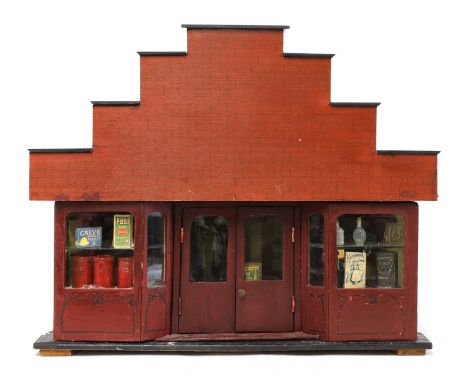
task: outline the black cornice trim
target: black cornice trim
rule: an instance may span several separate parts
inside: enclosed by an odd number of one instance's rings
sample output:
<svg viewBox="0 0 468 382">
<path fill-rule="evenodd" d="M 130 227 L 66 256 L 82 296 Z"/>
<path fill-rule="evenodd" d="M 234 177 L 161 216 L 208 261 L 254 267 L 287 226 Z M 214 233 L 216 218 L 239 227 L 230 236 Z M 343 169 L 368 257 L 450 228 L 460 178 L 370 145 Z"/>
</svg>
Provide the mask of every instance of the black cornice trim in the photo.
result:
<svg viewBox="0 0 468 382">
<path fill-rule="evenodd" d="M 330 59 L 335 56 L 335 54 L 315 53 L 283 53 L 284 58 L 285 57 L 292 58 L 323 58 Z"/>
<path fill-rule="evenodd" d="M 91 148 L 60 148 L 56 149 L 28 149 L 30 153 L 90 153 L 94 150 Z"/>
<path fill-rule="evenodd" d="M 378 107 L 380 104 L 380 102 L 374 103 L 376 102 L 331 102 L 330 105 L 334 107 Z"/>
<path fill-rule="evenodd" d="M 439 151 L 428 151 L 408 150 L 377 150 L 377 154 L 380 155 L 437 155 L 441 152 Z"/>
<path fill-rule="evenodd" d="M 206 24 L 182 24 L 181 27 L 188 29 L 225 29 L 248 30 L 280 30 L 289 29 L 289 26 L 285 25 L 228 25 Z"/>
<path fill-rule="evenodd" d="M 187 54 L 187 52 L 183 51 L 138 51 L 137 53 L 141 56 L 186 56 Z"/>
<path fill-rule="evenodd" d="M 140 105 L 140 101 L 91 101 L 92 105 L 95 106 L 136 106 Z"/>
</svg>

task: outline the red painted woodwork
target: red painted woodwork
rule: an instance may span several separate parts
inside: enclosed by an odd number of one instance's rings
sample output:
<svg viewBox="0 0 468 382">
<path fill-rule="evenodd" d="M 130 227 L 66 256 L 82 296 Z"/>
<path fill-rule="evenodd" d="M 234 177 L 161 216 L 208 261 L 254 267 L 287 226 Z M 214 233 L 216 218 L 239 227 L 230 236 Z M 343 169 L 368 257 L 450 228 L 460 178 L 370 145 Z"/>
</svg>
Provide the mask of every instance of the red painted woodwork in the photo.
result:
<svg viewBox="0 0 468 382">
<path fill-rule="evenodd" d="M 117 288 L 131 288 L 133 285 L 133 257 L 118 257 L 118 273 Z"/>
<path fill-rule="evenodd" d="M 417 335 L 416 309 L 417 305 L 417 257 L 418 207 L 416 203 L 405 203 L 383 204 L 370 203 L 366 204 L 352 203 L 330 204 L 329 211 L 328 233 L 329 237 L 329 256 L 328 260 L 329 274 L 329 339 L 338 341 L 357 340 L 415 340 Z M 336 275 L 336 220 L 341 214 L 398 214 L 403 216 L 405 220 L 405 233 L 404 262 L 403 266 L 404 274 L 403 288 L 377 288 L 351 289 L 337 288 Z"/>
<path fill-rule="evenodd" d="M 98 255 L 100 256 L 94 256 L 94 274 L 93 272 L 94 287 L 99 288 L 112 288 L 114 285 L 114 256 Z"/>
<path fill-rule="evenodd" d="M 141 261 L 143 237 L 142 223 L 141 219 L 143 205 L 139 203 L 93 203 L 55 202 L 55 266 L 54 289 L 54 340 L 140 341 L 140 325 L 142 269 L 140 265 Z M 134 276 L 134 288 L 121 289 L 115 288 L 86 288 L 78 289 L 65 287 L 66 268 L 65 263 L 65 251 L 67 226 L 66 218 L 69 213 L 84 212 L 103 212 L 106 211 L 125 211 L 131 213 L 135 217 L 134 233 L 135 247 L 134 252 L 135 260 L 133 272 Z"/>
<path fill-rule="evenodd" d="M 60 328 L 57 335 L 54 330 L 54 338 L 66 340 L 138 340 L 138 338 L 133 336 L 139 325 L 138 321 L 139 317 L 133 306 L 135 299 L 133 293 L 127 290 L 119 291 L 109 290 L 105 291 L 93 290 L 71 290 L 66 292 L 63 304 L 60 307 L 58 314 Z"/>
<path fill-rule="evenodd" d="M 72 267 L 73 271 L 72 276 L 72 288 L 81 288 L 89 286 L 93 283 L 93 261 L 92 257 L 88 256 L 80 256 L 76 255 L 72 257 Z"/>
<path fill-rule="evenodd" d="M 181 259 L 182 245 L 181 240 L 182 216 L 183 210 L 186 206 L 182 203 L 174 203 L 174 232 L 173 241 L 173 266 L 172 273 L 173 281 L 171 315 L 171 333 L 179 333 L 179 313 L 180 299 L 179 301 L 180 293 L 181 267 Z"/>
<path fill-rule="evenodd" d="M 293 225 L 295 229 L 294 235 L 293 252 L 293 260 L 294 264 L 293 269 L 294 294 L 295 298 L 294 325 L 294 332 L 302 332 L 302 302 L 301 298 L 302 294 L 301 290 L 302 286 L 301 276 L 302 272 L 302 265 L 301 245 L 302 241 L 301 224 L 301 208 L 299 204 L 292 205 L 294 213 L 294 221 Z"/>
<path fill-rule="evenodd" d="M 376 150 L 376 105 L 334 105 L 330 103 L 330 57 L 286 57 L 282 53 L 283 32 L 278 30 L 189 29 L 187 56 L 141 56 L 141 103 L 134 105 L 95 105 L 93 109 L 93 146 L 91 152 L 30 152 L 30 200 L 55 200 L 54 339 L 102 341 L 183 340 L 254 338 L 317 338 L 334 341 L 379 340 L 416 340 L 418 206 L 412 200 L 435 200 L 437 196 L 437 158 L 435 154 L 403 154 L 381 155 Z M 405 217 L 404 281 L 403 288 L 373 288 L 351 289 L 336 288 L 336 218 L 343 214 L 399 214 Z M 72 256 L 71 288 L 65 287 L 67 266 L 65 258 L 68 213 L 126 211 L 135 217 L 133 258 L 111 257 L 106 264 L 105 252 L 83 257 L 77 253 Z M 244 224 L 249 215 L 280 214 L 283 220 L 283 280 L 244 281 Z M 191 222 L 197 215 L 220 215 L 228 222 L 228 247 L 227 280 L 223 282 L 189 282 Z M 153 213 L 162 213 L 166 219 L 164 229 L 166 247 L 163 282 L 148 286 L 148 217 Z M 308 285 L 308 215 L 319 212 L 324 218 L 324 285 Z M 294 244 L 289 235 L 295 226 Z M 185 235 L 182 243 L 179 232 L 182 227 Z M 243 298 L 236 292 L 245 290 Z"/>
<path fill-rule="evenodd" d="M 182 256 L 180 278 L 180 296 L 181 300 L 179 322 L 179 333 L 224 333 L 235 332 L 235 288 L 236 282 L 235 278 L 236 234 L 236 208 L 184 208 L 183 213 L 184 240 L 182 246 Z M 227 277 L 225 282 L 191 282 L 189 278 L 190 266 L 191 232 L 193 219 L 199 215 L 222 216 L 226 220 L 228 227 L 227 254 Z"/>
<path fill-rule="evenodd" d="M 299 331 L 315 338 L 339 341 L 381 339 L 416 339 L 417 235 L 417 205 L 412 203 L 304 203 L 295 206 L 276 203 L 217 203 L 177 204 L 175 228 L 172 222 L 172 205 L 167 203 L 69 203 L 56 203 L 56 253 L 54 335 L 58 340 L 119 340 L 134 341 L 164 338 L 176 334 L 192 333 L 193 340 L 204 338 L 242 338 L 242 332 L 252 333 L 252 337 L 272 336 L 275 331 L 281 336 L 300 338 Z M 65 269 L 64 254 L 67 213 L 92 211 L 128 211 L 135 216 L 134 284 L 132 288 L 64 288 Z M 336 287 L 336 218 L 343 214 L 401 214 L 405 220 L 404 288 L 341 289 Z M 251 282 L 243 281 L 244 223 L 247 217 L 256 214 L 279 214 L 284 221 L 283 236 L 283 281 L 268 280 Z M 189 254 L 191 221 L 198 215 L 224 216 L 228 223 L 228 277 L 225 283 L 209 283 L 189 282 Z M 161 212 L 166 218 L 165 232 L 166 242 L 165 280 L 162 285 L 154 288 L 147 288 L 147 219 L 151 212 Z M 312 213 L 321 213 L 324 217 L 324 249 L 325 257 L 323 286 L 312 286 L 307 284 L 308 230 L 308 216 Z M 182 225 L 184 229 L 184 242 L 180 248 L 180 236 L 172 237 L 173 227 L 177 233 Z M 292 223 L 302 228 L 295 230 L 294 245 L 290 239 Z M 297 312 L 292 313 L 290 298 L 294 294 Z M 239 288 L 247 292 L 242 299 L 236 293 Z M 180 253 L 173 259 L 172 246 Z M 181 297 L 181 313 L 179 317 L 178 297 Z"/>
<path fill-rule="evenodd" d="M 293 207 L 237 207 L 235 203 L 231 208 L 218 207 L 206 208 L 196 208 L 188 206 L 178 211 L 183 214 L 183 223 L 184 241 L 182 245 L 180 262 L 174 262 L 181 265 L 179 294 L 181 301 L 174 304 L 173 310 L 177 313 L 173 317 L 178 319 L 178 326 L 173 328 L 174 333 L 223 333 L 246 332 L 285 332 L 294 330 L 294 315 L 291 309 L 291 299 L 294 293 L 293 263 L 294 259 L 291 238 L 291 230 L 293 219 Z M 243 251 L 244 235 L 243 226 L 245 219 L 252 214 L 279 214 L 284 224 L 283 231 L 283 280 L 267 280 L 251 282 L 243 280 L 243 270 L 244 260 Z M 223 216 L 228 224 L 227 282 L 189 282 L 191 224 L 194 218 L 200 215 Z M 241 298 L 236 292 L 240 289 L 246 290 L 246 295 Z"/>
<path fill-rule="evenodd" d="M 30 153 L 30 200 L 108 201 L 227 201 L 390 201 L 435 200 L 437 196 L 436 173 L 437 155 L 379 155 L 376 151 L 376 107 L 338 106 L 330 105 L 330 57 L 283 57 L 283 32 L 276 30 L 206 30 L 188 29 L 188 52 L 186 56 L 140 56 L 141 104 L 134 106 L 93 106 L 93 149 L 91 153 Z"/>
<path fill-rule="evenodd" d="M 144 208 L 143 220 L 144 224 L 143 233 L 143 253 L 141 257 L 141 267 L 143 271 L 142 282 L 141 332 L 141 340 L 149 340 L 168 335 L 171 329 L 171 308 L 172 302 L 173 264 L 173 210 L 171 205 L 167 203 L 145 203 Z M 147 260 L 148 246 L 148 216 L 153 212 L 162 214 L 165 218 L 165 242 L 166 248 L 165 275 L 162 285 L 152 288 L 148 288 L 147 283 L 147 274 L 148 264 Z"/>
<path fill-rule="evenodd" d="M 301 269 L 300 276 L 301 280 L 302 312 L 302 330 L 307 333 L 314 333 L 319 334 L 320 338 L 323 340 L 328 338 L 328 304 L 329 272 L 331 272 L 328 265 L 329 245 L 328 239 L 330 234 L 327 228 L 333 226 L 329 223 L 328 210 L 328 204 L 322 203 L 301 203 L 301 210 L 302 214 L 301 219 Z M 319 214 L 323 215 L 324 221 L 323 254 L 324 252 L 324 278 L 322 286 L 310 285 L 308 281 L 308 259 L 309 216 L 312 214 Z"/>
<path fill-rule="evenodd" d="M 368 291 L 362 290 L 340 294 L 338 302 L 338 313 L 336 320 L 335 336 L 338 337 L 351 339 L 357 337 L 361 339 L 364 336 L 370 339 L 391 339 L 403 337 L 411 337 L 409 339 L 416 339 L 408 333 L 406 333 L 405 300 L 405 292 L 396 290 L 390 291 Z"/>
<path fill-rule="evenodd" d="M 293 209 L 289 207 L 240 207 L 237 214 L 237 251 L 236 262 L 237 266 L 236 283 L 236 332 L 286 332 L 294 330 L 294 314 L 292 310 L 293 286 L 293 245 L 291 236 L 293 221 Z M 270 280 L 248 281 L 244 280 L 244 259 L 245 255 L 244 246 L 245 233 L 244 229 L 246 220 L 253 215 L 279 215 L 283 224 L 282 237 L 283 254 L 282 259 L 282 280 Z M 245 296 L 240 295 L 239 291 L 245 291 Z"/>
<path fill-rule="evenodd" d="M 311 340 L 320 338 L 315 334 L 310 334 L 302 332 L 278 332 L 260 333 L 244 332 L 242 333 L 212 333 L 208 334 L 204 333 L 200 334 L 171 334 L 167 336 L 156 339 L 156 341 L 205 341 L 209 340 L 224 341 L 246 340 L 250 339 L 257 340 L 277 340 L 298 339 Z"/>
</svg>

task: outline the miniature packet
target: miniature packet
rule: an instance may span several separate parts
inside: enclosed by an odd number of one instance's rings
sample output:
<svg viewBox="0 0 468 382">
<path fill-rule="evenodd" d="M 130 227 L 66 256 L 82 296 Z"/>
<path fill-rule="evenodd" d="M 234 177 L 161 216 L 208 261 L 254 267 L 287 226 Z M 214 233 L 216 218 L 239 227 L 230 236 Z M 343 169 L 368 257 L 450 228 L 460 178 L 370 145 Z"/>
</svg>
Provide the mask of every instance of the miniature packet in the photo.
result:
<svg viewBox="0 0 468 382">
<path fill-rule="evenodd" d="M 102 227 L 85 227 L 81 228 L 75 228 L 75 246 L 78 248 L 97 248 L 101 247 L 102 241 Z"/>
<path fill-rule="evenodd" d="M 245 263 L 244 268 L 244 279 L 247 281 L 255 281 L 262 280 L 262 263 L 255 262 L 251 262 L 249 263 Z"/>
<path fill-rule="evenodd" d="M 344 288 L 366 288 L 366 252 L 345 252 L 345 263 L 344 284 Z"/>
<path fill-rule="evenodd" d="M 122 249 L 126 249 L 133 248 L 133 215 L 114 215 L 113 243 L 114 248 Z"/>
</svg>

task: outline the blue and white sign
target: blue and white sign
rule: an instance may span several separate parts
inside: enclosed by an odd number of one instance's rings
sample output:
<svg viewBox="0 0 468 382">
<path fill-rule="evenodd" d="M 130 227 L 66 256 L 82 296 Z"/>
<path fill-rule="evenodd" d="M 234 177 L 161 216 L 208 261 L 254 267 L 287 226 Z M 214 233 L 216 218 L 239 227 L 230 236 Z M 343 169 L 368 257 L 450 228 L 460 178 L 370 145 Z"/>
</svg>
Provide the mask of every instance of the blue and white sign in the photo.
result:
<svg viewBox="0 0 468 382">
<path fill-rule="evenodd" d="M 75 244 L 77 248 L 97 248 L 101 247 L 102 241 L 102 227 L 85 227 L 83 228 L 76 228 L 75 233 Z"/>
</svg>

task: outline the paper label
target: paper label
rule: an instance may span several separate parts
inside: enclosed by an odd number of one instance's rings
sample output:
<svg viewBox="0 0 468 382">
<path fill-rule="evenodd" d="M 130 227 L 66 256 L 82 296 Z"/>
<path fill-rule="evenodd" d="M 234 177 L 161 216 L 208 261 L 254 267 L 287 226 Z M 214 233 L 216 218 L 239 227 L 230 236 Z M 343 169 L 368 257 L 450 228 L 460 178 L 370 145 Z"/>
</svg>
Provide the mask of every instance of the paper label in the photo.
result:
<svg viewBox="0 0 468 382">
<path fill-rule="evenodd" d="M 366 252 L 345 252 L 345 265 L 344 284 L 344 288 L 366 288 Z"/>
<path fill-rule="evenodd" d="M 133 248 L 133 220 L 132 215 L 114 215 L 114 224 L 113 247 L 116 248 Z"/>
<path fill-rule="evenodd" d="M 78 248 L 96 248 L 101 247 L 102 241 L 102 227 L 85 227 L 81 228 L 75 228 L 75 246 Z"/>
</svg>

